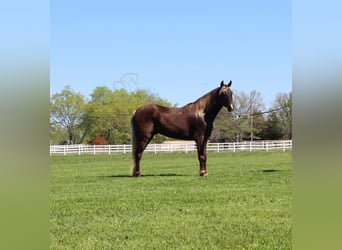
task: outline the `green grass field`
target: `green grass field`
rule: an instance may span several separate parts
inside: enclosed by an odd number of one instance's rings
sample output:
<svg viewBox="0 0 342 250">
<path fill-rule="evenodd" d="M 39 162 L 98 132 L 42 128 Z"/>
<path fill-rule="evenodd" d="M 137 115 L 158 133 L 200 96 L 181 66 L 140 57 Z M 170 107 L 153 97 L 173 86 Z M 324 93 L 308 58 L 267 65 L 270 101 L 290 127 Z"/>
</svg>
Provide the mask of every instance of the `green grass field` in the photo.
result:
<svg viewBox="0 0 342 250">
<path fill-rule="evenodd" d="M 50 161 L 50 231 L 51 249 L 264 249 L 291 249 L 292 169 L 292 152 L 243 152 L 239 153 L 209 153 L 207 163 L 209 178 L 200 178 L 197 157 L 195 153 L 151 154 L 144 154 L 141 164 L 142 178 L 128 177 L 131 162 L 130 155 L 115 155 L 51 156 Z"/>
</svg>

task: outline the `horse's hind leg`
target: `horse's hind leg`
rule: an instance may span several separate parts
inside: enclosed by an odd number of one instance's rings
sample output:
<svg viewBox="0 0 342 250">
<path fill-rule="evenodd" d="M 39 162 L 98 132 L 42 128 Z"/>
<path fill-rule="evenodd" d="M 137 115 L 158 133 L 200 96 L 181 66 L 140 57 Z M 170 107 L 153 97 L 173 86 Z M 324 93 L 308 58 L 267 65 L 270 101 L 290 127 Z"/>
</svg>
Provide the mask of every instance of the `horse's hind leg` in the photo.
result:
<svg viewBox="0 0 342 250">
<path fill-rule="evenodd" d="M 132 156 L 134 157 L 133 162 L 134 160 L 133 164 L 132 175 L 136 177 L 139 177 L 141 175 L 140 172 L 140 161 L 142 156 L 142 152 L 134 152 L 136 153 Z"/>
<path fill-rule="evenodd" d="M 137 114 L 136 111 L 131 119 L 131 128 L 132 136 L 131 134 L 132 142 L 132 156 L 133 160 L 132 169 L 132 175 L 137 177 L 141 176 L 140 169 L 140 162 L 144 150 L 153 137 L 154 126 L 152 122 L 147 122 L 144 120 L 135 119 Z"/>
<path fill-rule="evenodd" d="M 132 175 L 136 177 L 137 177 L 141 176 L 140 167 L 140 161 L 142 157 L 143 152 L 146 147 L 152 138 L 151 136 L 151 138 L 138 140 L 136 143 L 136 146 L 135 151 L 133 154 L 133 171 Z"/>
</svg>

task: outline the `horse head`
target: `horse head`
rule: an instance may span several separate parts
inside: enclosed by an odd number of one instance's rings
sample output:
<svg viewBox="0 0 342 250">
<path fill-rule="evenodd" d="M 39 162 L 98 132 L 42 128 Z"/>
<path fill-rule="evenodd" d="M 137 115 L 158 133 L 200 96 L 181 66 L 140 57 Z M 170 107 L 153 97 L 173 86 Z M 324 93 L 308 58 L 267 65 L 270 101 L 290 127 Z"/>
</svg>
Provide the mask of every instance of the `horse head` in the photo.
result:
<svg viewBox="0 0 342 250">
<path fill-rule="evenodd" d="M 229 112 L 233 111 L 234 109 L 234 105 L 232 96 L 233 94 L 230 88 L 232 81 L 231 81 L 226 85 L 225 86 L 224 81 L 221 81 L 221 83 L 219 93 L 219 99 L 223 106 L 225 106 Z"/>
</svg>

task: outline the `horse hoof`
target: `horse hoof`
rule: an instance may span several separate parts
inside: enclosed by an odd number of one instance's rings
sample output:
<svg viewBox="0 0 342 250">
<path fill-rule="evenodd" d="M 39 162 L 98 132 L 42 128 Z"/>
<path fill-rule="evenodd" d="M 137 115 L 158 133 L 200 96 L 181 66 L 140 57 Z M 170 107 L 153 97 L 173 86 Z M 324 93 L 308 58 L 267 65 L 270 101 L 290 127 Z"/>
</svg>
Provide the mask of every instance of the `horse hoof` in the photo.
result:
<svg viewBox="0 0 342 250">
<path fill-rule="evenodd" d="M 141 176 L 140 171 L 138 171 L 134 173 L 133 176 L 136 177 L 140 177 Z"/>
<path fill-rule="evenodd" d="M 200 176 L 204 177 L 208 177 L 208 172 L 205 170 L 203 170 L 200 172 Z"/>
</svg>

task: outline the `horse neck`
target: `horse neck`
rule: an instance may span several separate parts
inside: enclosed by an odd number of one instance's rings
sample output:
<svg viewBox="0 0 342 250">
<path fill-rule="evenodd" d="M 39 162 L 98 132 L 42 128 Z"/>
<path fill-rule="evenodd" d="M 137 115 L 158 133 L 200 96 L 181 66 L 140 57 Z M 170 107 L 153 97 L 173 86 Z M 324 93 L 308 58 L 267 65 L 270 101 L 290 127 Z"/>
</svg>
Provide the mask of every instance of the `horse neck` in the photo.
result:
<svg viewBox="0 0 342 250">
<path fill-rule="evenodd" d="M 218 97 L 218 93 L 220 89 L 221 88 L 217 88 L 206 94 L 202 97 L 197 100 L 196 103 L 198 103 L 199 109 L 201 112 L 205 113 L 205 117 L 213 121 L 214 120 L 221 109 L 223 105 L 219 102 Z"/>
</svg>

